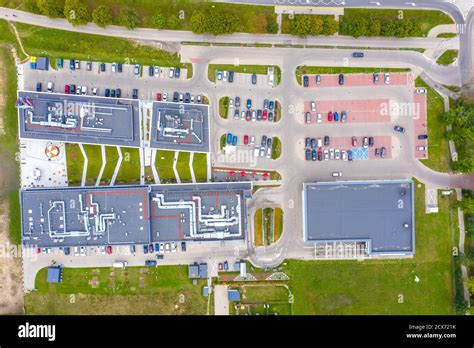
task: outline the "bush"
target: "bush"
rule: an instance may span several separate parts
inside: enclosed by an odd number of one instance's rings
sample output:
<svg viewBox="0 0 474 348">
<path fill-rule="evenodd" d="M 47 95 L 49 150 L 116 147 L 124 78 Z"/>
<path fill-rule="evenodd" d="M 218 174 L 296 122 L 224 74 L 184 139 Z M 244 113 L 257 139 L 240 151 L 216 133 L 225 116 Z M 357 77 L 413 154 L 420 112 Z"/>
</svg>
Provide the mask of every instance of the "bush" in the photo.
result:
<svg viewBox="0 0 474 348">
<path fill-rule="evenodd" d="M 323 20 L 323 29 L 321 33 L 321 34 L 326 35 L 332 35 L 336 34 L 339 30 L 339 23 L 331 16 L 325 16 Z"/>
<path fill-rule="evenodd" d="M 113 18 L 111 10 L 106 6 L 105 5 L 101 5 L 96 8 L 92 13 L 92 18 L 93 22 L 99 26 L 104 28 L 109 25 L 113 23 Z"/>
<path fill-rule="evenodd" d="M 37 0 L 37 6 L 40 13 L 47 16 L 51 18 L 55 18 L 64 17 L 64 6 L 57 0 Z"/>
<path fill-rule="evenodd" d="M 274 34 L 278 33 L 278 24 L 274 21 L 272 21 L 267 24 L 267 32 L 270 33 Z"/>
<path fill-rule="evenodd" d="M 191 28 L 193 32 L 199 34 L 206 33 L 210 33 L 215 35 L 226 34 L 230 34 L 238 30 L 240 26 L 240 18 L 230 11 L 210 9 L 205 10 L 204 12 L 198 11 L 192 14 L 191 21 Z"/>
<path fill-rule="evenodd" d="M 140 23 L 140 18 L 138 14 L 134 9 L 128 8 L 123 8 L 120 12 L 118 19 L 119 23 L 124 26 L 128 29 L 133 29 L 137 27 Z"/>
<path fill-rule="evenodd" d="M 170 15 L 167 20 L 167 28 L 173 30 L 178 28 L 180 24 L 180 22 L 179 18 L 175 15 Z"/>
<path fill-rule="evenodd" d="M 23 2 L 22 1 L 24 9 L 28 12 L 37 13 L 40 13 L 40 11 L 38 7 L 37 2 L 36 0 L 25 0 Z"/>
<path fill-rule="evenodd" d="M 206 25 L 206 17 L 204 13 L 200 11 L 195 11 L 192 15 L 190 19 L 190 27 L 193 33 L 200 34 L 201 34 L 205 33 Z"/>
<path fill-rule="evenodd" d="M 80 0 L 66 0 L 64 7 L 64 16 L 71 24 L 76 25 L 82 25 L 86 24 L 91 20 L 91 16 L 87 5 Z"/>
<path fill-rule="evenodd" d="M 164 16 L 160 14 L 156 14 L 153 18 L 153 26 L 158 29 L 164 29 L 166 24 L 166 22 Z"/>
</svg>

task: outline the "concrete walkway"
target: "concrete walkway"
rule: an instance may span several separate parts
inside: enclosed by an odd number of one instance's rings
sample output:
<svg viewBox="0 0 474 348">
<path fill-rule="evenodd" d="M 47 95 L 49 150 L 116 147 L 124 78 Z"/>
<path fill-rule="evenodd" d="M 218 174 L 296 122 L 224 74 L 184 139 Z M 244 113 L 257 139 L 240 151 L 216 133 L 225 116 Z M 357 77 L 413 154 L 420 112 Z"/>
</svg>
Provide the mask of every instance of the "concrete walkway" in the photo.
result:
<svg viewBox="0 0 474 348">
<path fill-rule="evenodd" d="M 99 186 L 101 181 L 102 176 L 105 169 L 106 163 L 107 162 L 106 155 L 106 149 L 104 145 L 101 145 L 101 154 L 102 164 L 97 179 L 95 186 Z"/>
<path fill-rule="evenodd" d="M 177 183 L 181 183 L 181 180 L 179 174 L 177 170 L 177 164 L 179 153 L 179 151 L 175 151 L 174 156 L 173 165 L 173 169 L 177 182 Z"/>
<path fill-rule="evenodd" d="M 159 184 L 161 183 L 158 172 L 156 168 L 156 161 L 157 151 L 156 149 L 152 149 L 152 158 L 151 165 L 152 171 L 154 178 L 155 184 Z"/>
<path fill-rule="evenodd" d="M 229 309 L 228 290 L 227 286 L 223 285 L 216 285 L 214 289 L 214 297 L 215 315 L 229 315 Z"/>
<path fill-rule="evenodd" d="M 189 164 L 192 180 L 193 183 L 196 183 L 196 179 L 194 171 L 193 162 L 194 156 L 194 152 L 191 152 L 190 155 Z"/>
<path fill-rule="evenodd" d="M 81 182 L 81 186 L 86 186 L 87 176 L 88 162 L 88 158 L 82 143 L 79 143 L 78 145 L 80 149 L 84 159 L 83 171 L 82 176 Z"/>
<path fill-rule="evenodd" d="M 119 157 L 118 161 L 114 170 L 114 172 L 110 183 L 110 187 L 114 185 L 119 171 L 123 160 L 121 149 L 119 146 L 116 146 Z"/>
</svg>

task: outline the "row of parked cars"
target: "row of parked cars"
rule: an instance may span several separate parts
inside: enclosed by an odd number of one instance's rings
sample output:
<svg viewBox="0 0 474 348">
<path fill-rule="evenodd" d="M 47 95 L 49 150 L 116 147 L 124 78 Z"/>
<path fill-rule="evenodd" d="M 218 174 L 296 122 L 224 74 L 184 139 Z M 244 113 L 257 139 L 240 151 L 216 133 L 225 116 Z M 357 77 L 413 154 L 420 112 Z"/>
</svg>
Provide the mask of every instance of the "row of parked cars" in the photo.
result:
<svg viewBox="0 0 474 348">
<path fill-rule="evenodd" d="M 83 86 L 72 84 L 66 84 L 64 87 L 64 93 L 66 94 L 87 95 L 88 90 L 87 86 Z M 104 92 L 104 96 L 107 97 L 117 98 L 121 98 L 122 92 L 120 88 L 113 89 L 109 88 L 105 88 Z M 48 82 L 47 87 L 48 92 L 53 92 L 54 88 L 53 82 Z M 138 99 L 138 89 L 132 89 L 132 99 Z M 93 96 L 99 96 L 99 89 L 95 86 L 91 91 Z M 36 86 L 36 91 L 41 92 L 42 90 L 42 83 L 38 82 Z"/>
<path fill-rule="evenodd" d="M 273 142 L 273 138 L 271 137 L 267 137 L 266 135 L 262 135 L 260 145 L 256 144 L 255 148 L 254 149 L 254 157 L 264 157 L 271 158 L 273 150 L 272 147 Z"/>
<path fill-rule="evenodd" d="M 144 254 L 153 253 L 162 254 L 172 252 L 177 252 L 178 247 L 176 242 L 166 243 L 160 242 L 162 243 L 155 243 L 147 244 L 143 245 L 143 250 Z M 184 242 L 181 242 L 181 251 L 185 252 L 186 250 L 186 242 L 182 241 Z"/>
<path fill-rule="evenodd" d="M 203 103 L 203 99 L 202 95 L 198 95 L 196 96 L 192 95 L 188 92 L 184 93 L 181 93 L 176 91 L 174 92 L 173 93 L 173 102 L 190 103 L 197 103 L 201 104 Z M 157 101 L 167 101 L 168 99 L 168 95 L 166 92 L 162 93 L 158 92 L 156 96 Z"/>
<path fill-rule="evenodd" d="M 305 87 L 309 87 L 310 78 L 308 75 L 304 75 L 306 76 L 303 76 L 303 86 Z M 383 73 L 384 83 L 388 85 L 389 83 L 390 85 L 390 73 L 386 72 L 388 73 Z M 345 77 L 342 73 L 338 75 L 338 84 L 342 86 L 345 82 Z M 378 85 L 379 81 L 379 73 L 374 72 L 373 75 L 373 83 Z M 315 81 L 316 85 L 320 85 L 321 83 L 321 75 L 315 75 Z"/>
<path fill-rule="evenodd" d="M 263 105 L 263 109 L 252 109 L 252 99 L 247 99 L 245 106 L 241 105 L 241 101 L 240 97 L 235 97 L 235 99 L 229 98 L 229 109 L 234 109 L 233 117 L 237 120 L 245 120 L 249 122 L 252 121 L 266 121 L 273 122 L 274 120 L 275 102 L 268 99 L 264 99 Z M 246 106 L 246 110 L 244 109 Z"/>
<path fill-rule="evenodd" d="M 217 80 L 220 81 L 231 83 L 235 82 L 234 81 L 235 72 L 233 71 L 229 71 L 225 70 L 221 71 L 220 70 L 216 70 L 215 72 L 216 74 Z M 253 73 L 251 77 L 251 83 L 254 85 L 258 84 L 257 83 L 257 74 Z"/>
</svg>

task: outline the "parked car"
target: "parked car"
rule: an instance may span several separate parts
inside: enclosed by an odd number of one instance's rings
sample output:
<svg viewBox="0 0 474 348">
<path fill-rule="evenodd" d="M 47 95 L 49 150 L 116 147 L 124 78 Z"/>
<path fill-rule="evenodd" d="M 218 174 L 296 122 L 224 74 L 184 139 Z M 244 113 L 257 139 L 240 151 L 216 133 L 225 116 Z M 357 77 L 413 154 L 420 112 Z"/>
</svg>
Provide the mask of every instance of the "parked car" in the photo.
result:
<svg viewBox="0 0 474 348">
<path fill-rule="evenodd" d="M 95 86 L 92 90 L 92 94 L 95 96 L 99 95 L 98 94 L 98 88 L 96 87 Z M 119 94 L 120 89 L 118 89 L 117 94 Z"/>
<path fill-rule="evenodd" d="M 369 147 L 373 147 L 374 145 L 374 138 L 373 137 L 369 137 Z"/>
<path fill-rule="evenodd" d="M 49 81 L 51 82 L 48 82 L 47 87 L 47 91 L 49 92 L 53 92 L 54 86 L 53 82 Z"/>
<path fill-rule="evenodd" d="M 273 122 L 274 121 L 274 117 L 273 112 L 269 112 L 268 115 L 268 120 L 269 122 Z"/>
<path fill-rule="evenodd" d="M 229 71 L 228 81 L 229 83 L 233 83 L 234 79 L 234 73 L 233 71 Z"/>
<path fill-rule="evenodd" d="M 156 243 L 155 246 L 155 251 L 156 253 L 160 252 L 159 245 L 159 243 Z"/>
<path fill-rule="evenodd" d="M 160 67 L 158 66 L 154 66 L 154 74 L 157 78 L 160 74 Z"/>
<path fill-rule="evenodd" d="M 363 137 L 363 148 L 368 148 L 368 139 L 367 137 Z"/>
<path fill-rule="evenodd" d="M 354 135 L 352 138 L 352 146 L 355 147 L 357 146 L 357 139 Z"/>
<path fill-rule="evenodd" d="M 115 98 L 116 94 L 116 90 L 115 89 L 111 89 L 110 97 L 113 98 Z"/>
<path fill-rule="evenodd" d="M 322 123 L 322 114 L 321 113 L 317 113 L 317 123 Z"/>
<path fill-rule="evenodd" d="M 424 88 L 418 88 L 414 91 L 418 94 L 424 94 L 426 93 L 426 89 Z"/>
<path fill-rule="evenodd" d="M 252 104 L 251 99 L 247 99 L 247 104 L 246 102 L 247 108 L 247 109 L 251 109 Z"/>
<path fill-rule="evenodd" d="M 311 155 L 311 157 L 312 161 L 316 161 L 317 159 L 317 151 L 314 149 L 313 148 Z"/>
<path fill-rule="evenodd" d="M 180 68 L 178 67 L 176 67 L 174 73 L 174 77 L 176 78 L 180 78 Z"/>
<path fill-rule="evenodd" d="M 223 265 L 224 264 L 220 263 L 218 265 L 218 270 L 221 271 L 223 270 Z"/>
<path fill-rule="evenodd" d="M 428 139 L 428 135 L 424 134 L 420 134 L 422 135 L 418 135 L 418 139 L 423 140 L 424 139 Z"/>
<path fill-rule="evenodd" d="M 329 136 L 325 136 L 324 139 L 324 144 L 325 146 L 329 146 L 330 144 L 330 140 Z"/>
<path fill-rule="evenodd" d="M 311 114 L 310 112 L 306 112 L 305 115 L 305 122 L 306 124 L 310 124 L 311 122 Z"/>
<path fill-rule="evenodd" d="M 334 177 L 342 177 L 342 173 L 340 172 L 332 172 L 331 176 Z"/>
<path fill-rule="evenodd" d="M 304 87 L 308 87 L 309 85 L 309 78 L 308 76 L 304 76 L 303 79 L 303 85 Z"/>
<path fill-rule="evenodd" d="M 274 101 L 270 101 L 269 104 L 268 108 L 270 109 L 268 110 L 273 110 L 274 108 Z"/>
<path fill-rule="evenodd" d="M 238 137 L 237 136 L 233 136 L 232 141 L 232 145 L 235 146 L 237 145 Z"/>
<path fill-rule="evenodd" d="M 63 67 L 63 58 L 60 58 L 60 57 L 56 59 L 56 64 L 58 69 L 62 69 Z"/>
<path fill-rule="evenodd" d="M 157 266 L 157 261 L 153 260 L 146 260 L 145 262 L 145 266 Z"/>
<path fill-rule="evenodd" d="M 80 69 L 80 60 L 75 60 L 75 69 Z"/>
<path fill-rule="evenodd" d="M 202 104 L 202 96 L 199 94 L 196 99 L 197 103 Z"/>
<path fill-rule="evenodd" d="M 352 55 L 353 58 L 362 58 L 364 57 L 364 53 L 362 52 L 353 52 Z"/>
<path fill-rule="evenodd" d="M 347 112 L 343 111 L 341 113 L 341 123 L 345 123 L 347 116 L 346 117 L 346 113 Z"/>
<path fill-rule="evenodd" d="M 235 97 L 235 107 L 240 107 L 240 101 L 241 101 L 240 97 L 236 96 L 238 97 Z"/>
<path fill-rule="evenodd" d="M 152 77 L 154 76 L 154 68 L 153 66 L 149 66 L 149 70 L 148 68 L 149 72 L 149 76 Z"/>
<path fill-rule="evenodd" d="M 91 71 L 92 69 L 92 63 L 91 61 L 87 61 L 86 64 L 86 69 L 87 71 Z"/>
<path fill-rule="evenodd" d="M 74 84 L 70 84 L 70 94 L 75 94 L 76 92 L 76 85 Z"/>
<path fill-rule="evenodd" d="M 375 72 L 373 74 L 373 82 L 374 84 L 378 84 L 379 82 L 379 74 Z"/>
<path fill-rule="evenodd" d="M 222 80 L 223 76 L 222 77 L 222 72 L 221 71 L 217 71 L 217 80 L 220 80 L 218 81 Z"/>
<path fill-rule="evenodd" d="M 385 147 L 381 147 L 380 152 L 380 154 L 381 158 L 385 158 L 386 154 L 386 149 Z"/>
<path fill-rule="evenodd" d="M 344 85 L 344 74 L 339 74 L 338 81 L 339 85 Z"/>
<path fill-rule="evenodd" d="M 110 89 L 106 88 L 104 93 L 105 97 L 110 97 Z"/>
<path fill-rule="evenodd" d="M 305 139 L 305 147 L 310 147 L 311 145 L 311 138 L 307 137 Z"/>
<path fill-rule="evenodd" d="M 256 85 L 257 81 L 257 76 L 254 72 L 254 74 L 252 74 L 252 79 L 251 77 L 252 81 L 252 84 L 255 85 Z"/>
<path fill-rule="evenodd" d="M 315 138 L 312 138 L 311 141 L 311 148 L 316 148 L 317 146 L 317 142 Z"/>
<path fill-rule="evenodd" d="M 41 82 L 37 82 L 36 86 L 36 90 L 37 92 L 41 92 L 42 90 L 42 84 Z"/>
<path fill-rule="evenodd" d="M 116 68 L 117 64 L 115 63 L 116 62 L 112 63 L 111 68 L 111 70 L 114 74 L 116 72 Z"/>
<path fill-rule="evenodd" d="M 324 151 L 324 159 L 325 161 L 329 160 L 329 152 L 326 148 Z"/>
<path fill-rule="evenodd" d="M 181 242 L 181 250 L 182 252 L 186 252 L 186 242 L 182 241 L 184 242 Z"/>
<path fill-rule="evenodd" d="M 112 254 L 113 251 L 112 246 L 108 245 L 106 248 L 106 253 L 108 254 Z"/>
<path fill-rule="evenodd" d="M 70 86 L 69 85 L 65 85 L 65 86 L 64 90 L 65 94 L 69 94 L 70 92 Z"/>
<path fill-rule="evenodd" d="M 310 105 L 312 113 L 313 112 L 317 111 L 316 110 L 316 103 L 313 101 L 311 101 Z"/>
<path fill-rule="evenodd" d="M 190 93 L 185 93 L 184 98 L 184 102 L 186 103 L 190 103 L 191 97 Z"/>
<path fill-rule="evenodd" d="M 339 119 L 339 115 L 337 111 L 335 113 L 334 111 L 333 118 L 336 123 Z"/>
<path fill-rule="evenodd" d="M 100 70 L 101 72 L 105 72 L 106 71 L 106 67 L 105 63 L 101 63 L 100 66 Z"/>
<path fill-rule="evenodd" d="M 135 75 L 139 75 L 140 73 L 140 66 L 139 64 L 135 64 L 134 69 L 134 73 Z"/>
<path fill-rule="evenodd" d="M 75 60 L 71 59 L 70 59 L 69 63 L 70 70 L 75 70 Z"/>
<path fill-rule="evenodd" d="M 348 160 L 351 161 L 353 160 L 353 154 L 352 150 L 348 150 Z"/>
<path fill-rule="evenodd" d="M 328 113 L 328 121 L 333 121 L 333 114 L 330 110 Z"/>
<path fill-rule="evenodd" d="M 337 149 L 335 151 L 335 158 L 336 160 L 340 160 L 340 151 L 341 150 Z"/>
<path fill-rule="evenodd" d="M 138 99 L 138 89 L 133 89 L 132 94 L 132 98 L 134 99 Z"/>
<path fill-rule="evenodd" d="M 311 159 L 311 151 L 310 149 L 306 149 L 305 152 L 305 157 L 307 161 L 310 161 Z"/>
<path fill-rule="evenodd" d="M 386 84 L 390 84 L 390 73 L 385 73 L 384 76 L 384 83 Z"/>
<path fill-rule="evenodd" d="M 226 142 L 227 140 L 227 144 L 232 144 L 232 140 L 233 136 L 232 133 L 228 133 L 227 135 Z"/>
<path fill-rule="evenodd" d="M 402 127 L 398 125 L 396 125 L 395 127 L 394 125 L 394 130 L 401 133 L 405 133 L 405 129 Z"/>
<path fill-rule="evenodd" d="M 418 151 L 426 151 L 426 147 L 424 146 L 417 146 L 416 149 Z"/>
<path fill-rule="evenodd" d="M 162 95 L 159 91 L 156 95 L 156 99 L 157 101 L 161 101 L 162 99 Z"/>
<path fill-rule="evenodd" d="M 261 146 L 264 147 L 266 145 L 267 137 L 268 136 L 264 135 L 263 134 L 261 142 Z"/>
<path fill-rule="evenodd" d="M 319 85 L 320 85 L 321 81 L 321 76 L 320 75 L 316 75 L 315 80 L 316 78 L 316 84 Z"/>
<path fill-rule="evenodd" d="M 118 63 L 117 66 L 117 71 L 120 73 L 122 73 L 122 69 L 123 71 L 122 67 L 122 63 Z"/>
<path fill-rule="evenodd" d="M 173 102 L 178 102 L 179 100 L 179 94 L 178 92 L 174 92 L 173 95 Z"/>
<path fill-rule="evenodd" d="M 322 150 L 319 150 L 318 153 L 318 161 L 322 161 L 323 159 L 323 154 Z"/>
<path fill-rule="evenodd" d="M 240 114 L 238 109 L 235 109 L 234 112 L 234 119 L 238 120 L 240 118 Z"/>
<path fill-rule="evenodd" d="M 249 143 L 249 139 L 248 135 L 244 135 L 244 140 L 243 138 L 244 144 L 244 145 L 248 145 Z"/>
<path fill-rule="evenodd" d="M 262 110 L 258 109 L 257 112 L 257 119 L 258 121 L 262 120 Z"/>
</svg>

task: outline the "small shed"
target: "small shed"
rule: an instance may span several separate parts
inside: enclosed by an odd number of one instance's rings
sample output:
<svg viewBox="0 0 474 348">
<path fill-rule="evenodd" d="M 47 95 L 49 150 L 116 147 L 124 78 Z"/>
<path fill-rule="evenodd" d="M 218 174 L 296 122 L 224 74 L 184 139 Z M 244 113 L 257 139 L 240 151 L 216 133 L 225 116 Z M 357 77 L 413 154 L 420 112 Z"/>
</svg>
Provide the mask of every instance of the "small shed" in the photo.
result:
<svg viewBox="0 0 474 348">
<path fill-rule="evenodd" d="M 48 283 L 61 283 L 62 279 L 62 267 L 60 266 L 52 266 L 48 268 L 47 279 Z"/>
<path fill-rule="evenodd" d="M 199 278 L 199 265 L 197 264 L 192 264 L 188 266 L 188 277 L 191 279 Z"/>
</svg>

